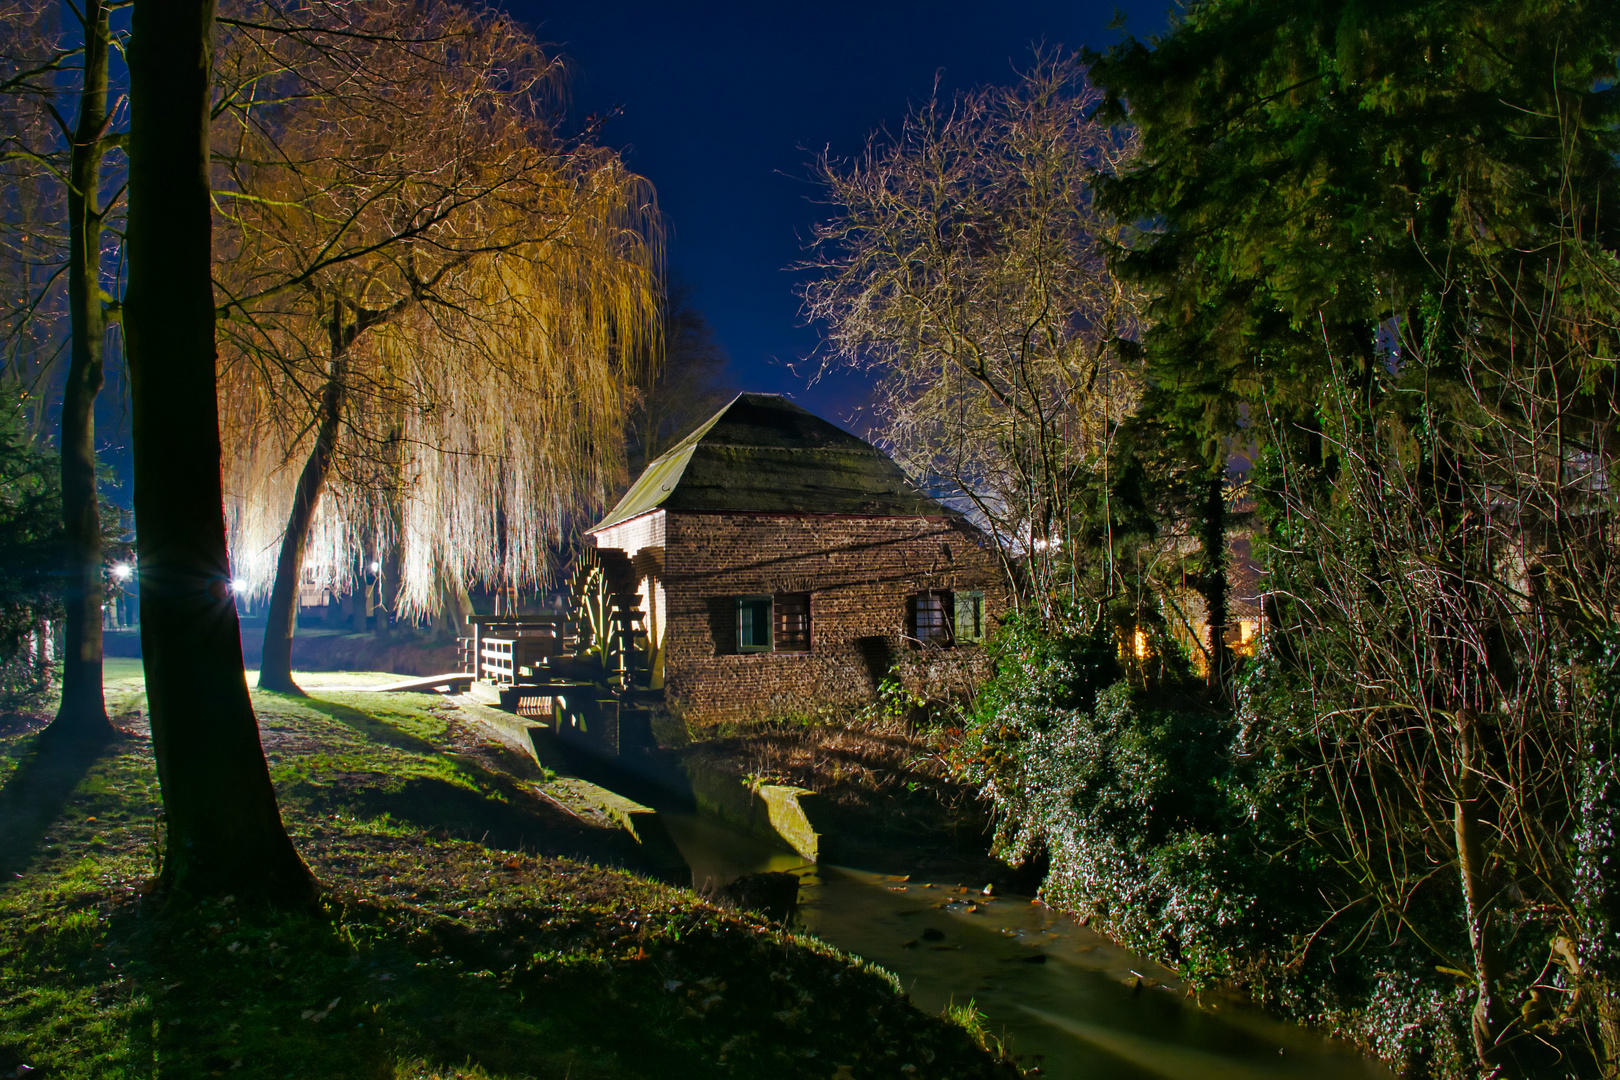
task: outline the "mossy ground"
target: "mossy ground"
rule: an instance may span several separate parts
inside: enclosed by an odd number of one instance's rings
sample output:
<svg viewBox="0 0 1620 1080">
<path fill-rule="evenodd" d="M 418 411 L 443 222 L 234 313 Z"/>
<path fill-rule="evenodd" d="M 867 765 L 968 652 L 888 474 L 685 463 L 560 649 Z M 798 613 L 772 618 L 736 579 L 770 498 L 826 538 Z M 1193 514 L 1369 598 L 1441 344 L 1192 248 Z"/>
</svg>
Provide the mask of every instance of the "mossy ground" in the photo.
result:
<svg viewBox="0 0 1620 1080">
<path fill-rule="evenodd" d="M 317 910 L 286 914 L 231 898 L 187 907 L 148 892 L 160 852 L 160 796 L 141 716 L 139 668 L 116 664 L 109 669 L 109 699 L 127 734 L 98 754 L 75 758 L 38 749 L 39 717 L 0 720 L 0 823 L 11 827 L 0 871 L 0 1076 L 69 1077 L 685 1077 L 968 1077 L 1010 1075 L 961 1028 L 911 1008 L 888 976 L 822 944 L 708 905 L 683 890 L 554 853 L 589 846 L 458 726 L 450 709 L 428 696 L 349 694 L 313 688 L 310 701 L 256 693 L 265 746 L 290 832 L 326 890 Z"/>
</svg>

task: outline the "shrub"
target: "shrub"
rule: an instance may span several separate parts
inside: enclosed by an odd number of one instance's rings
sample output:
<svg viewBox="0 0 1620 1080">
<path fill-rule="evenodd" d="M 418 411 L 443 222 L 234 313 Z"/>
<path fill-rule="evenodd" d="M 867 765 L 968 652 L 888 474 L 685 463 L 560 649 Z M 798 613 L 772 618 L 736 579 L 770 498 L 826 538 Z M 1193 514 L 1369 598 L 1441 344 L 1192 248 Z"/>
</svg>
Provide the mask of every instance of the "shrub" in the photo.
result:
<svg viewBox="0 0 1620 1080">
<path fill-rule="evenodd" d="M 22 711 L 37 706 L 51 690 L 54 672 L 52 652 L 52 623 L 62 615 L 60 585 L 57 573 L 63 529 L 57 457 L 36 447 L 24 430 L 21 408 L 13 403 L 0 411 L 0 711 Z"/>
<path fill-rule="evenodd" d="M 1413 890 L 1403 918 L 1390 919 L 1332 834 L 1337 811 L 1308 732 L 1312 700 L 1293 686 L 1286 667 L 1263 653 L 1239 683 L 1239 710 L 1211 696 L 1184 666 L 1148 681 L 1128 676 L 1114 660 L 1113 633 L 1065 635 L 1018 616 L 995 641 L 996 670 L 964 718 L 964 733 L 951 764 L 994 805 L 998 852 L 1016 863 L 1045 855 L 1044 898 L 1091 921 L 1129 946 L 1167 962 L 1192 986 L 1234 985 L 1269 1007 L 1352 1038 L 1405 1073 L 1449 1078 L 1472 1075 L 1471 988 L 1435 960 L 1436 950 L 1467 953 L 1452 912 L 1458 888 L 1455 875 L 1434 875 Z M 1544 965 L 1547 951 L 1534 926 L 1510 933 L 1504 963 L 1516 970 Z M 1565 1057 L 1569 1075 L 1584 1075 L 1577 1051 Z"/>
</svg>

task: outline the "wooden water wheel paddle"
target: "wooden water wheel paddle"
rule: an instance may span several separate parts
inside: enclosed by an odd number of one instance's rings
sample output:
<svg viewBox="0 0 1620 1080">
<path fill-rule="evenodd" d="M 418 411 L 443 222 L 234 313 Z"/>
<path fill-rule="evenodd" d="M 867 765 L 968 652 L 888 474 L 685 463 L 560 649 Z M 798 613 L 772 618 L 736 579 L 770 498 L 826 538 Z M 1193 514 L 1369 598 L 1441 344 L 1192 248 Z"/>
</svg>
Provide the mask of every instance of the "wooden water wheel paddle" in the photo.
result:
<svg viewBox="0 0 1620 1080">
<path fill-rule="evenodd" d="M 568 579 L 568 616 L 576 637 L 574 652 L 579 658 L 596 658 L 609 684 L 626 689 L 646 683 L 649 670 L 650 650 L 642 607 L 630 558 L 617 549 L 585 548 L 576 557 Z"/>
</svg>

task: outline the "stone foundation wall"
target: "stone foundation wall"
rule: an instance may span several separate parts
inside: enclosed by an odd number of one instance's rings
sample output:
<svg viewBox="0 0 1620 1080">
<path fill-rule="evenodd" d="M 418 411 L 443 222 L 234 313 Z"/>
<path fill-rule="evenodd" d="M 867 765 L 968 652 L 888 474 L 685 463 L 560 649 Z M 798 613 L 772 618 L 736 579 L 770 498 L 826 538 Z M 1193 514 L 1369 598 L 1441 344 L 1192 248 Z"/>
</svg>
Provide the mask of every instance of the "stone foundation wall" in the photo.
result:
<svg viewBox="0 0 1620 1080">
<path fill-rule="evenodd" d="M 928 590 L 979 590 L 985 594 L 986 627 L 1005 613 L 1007 600 L 1000 568 L 986 540 L 968 528 L 945 519 L 669 512 L 663 528 L 665 614 L 663 672 L 667 694 L 695 722 L 812 713 L 826 707 L 858 706 L 872 700 L 878 683 L 888 677 L 927 697 L 967 693 L 988 670 L 981 646 L 923 647 L 907 639 L 908 597 Z M 807 592 L 811 598 L 811 650 L 807 653 L 738 653 L 736 637 L 736 596 Z"/>
</svg>

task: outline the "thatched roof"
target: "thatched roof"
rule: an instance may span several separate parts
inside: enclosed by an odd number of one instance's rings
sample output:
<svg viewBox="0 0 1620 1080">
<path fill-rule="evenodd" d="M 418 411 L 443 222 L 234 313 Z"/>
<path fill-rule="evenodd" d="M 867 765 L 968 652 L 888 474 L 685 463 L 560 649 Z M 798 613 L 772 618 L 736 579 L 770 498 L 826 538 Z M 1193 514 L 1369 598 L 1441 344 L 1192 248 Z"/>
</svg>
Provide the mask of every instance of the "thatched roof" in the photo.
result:
<svg viewBox="0 0 1620 1080">
<path fill-rule="evenodd" d="M 958 516 L 913 486 L 894 462 L 869 443 L 812 414 L 779 394 L 742 393 L 668 452 L 651 463 L 608 516 L 590 530 L 594 532 L 657 508 L 672 510 L 816 513 L 852 516 Z"/>
</svg>

